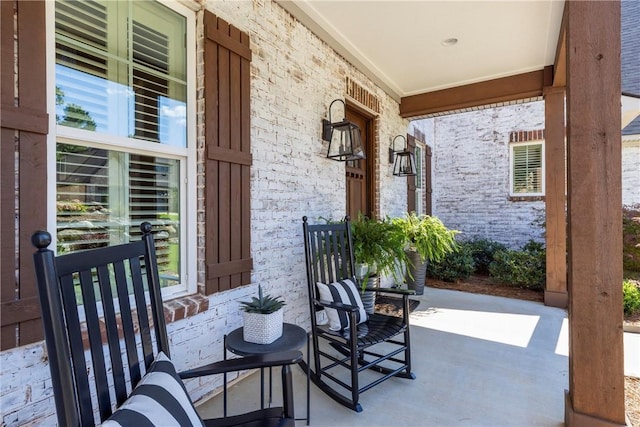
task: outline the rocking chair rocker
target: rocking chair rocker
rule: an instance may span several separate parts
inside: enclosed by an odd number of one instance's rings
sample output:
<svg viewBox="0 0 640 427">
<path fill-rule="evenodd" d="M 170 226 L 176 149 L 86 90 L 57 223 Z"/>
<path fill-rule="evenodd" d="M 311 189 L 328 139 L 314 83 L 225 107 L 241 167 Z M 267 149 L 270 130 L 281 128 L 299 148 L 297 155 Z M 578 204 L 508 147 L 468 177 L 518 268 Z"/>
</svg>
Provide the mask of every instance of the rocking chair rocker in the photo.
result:
<svg viewBox="0 0 640 427">
<path fill-rule="evenodd" d="M 363 409 L 359 402 L 360 394 L 392 377 L 415 379 L 411 366 L 408 295 L 414 295 L 415 291 L 386 288 L 366 288 L 365 292 L 381 291 L 402 296 L 403 316 L 395 316 L 376 313 L 368 315 L 361 308 L 358 285 L 356 279 L 349 217 L 342 222 L 310 225 L 304 216 L 303 226 L 313 349 L 313 367 L 300 363 L 305 370 L 309 370 L 312 381 L 322 390 L 337 402 L 360 413 Z M 366 370 L 378 372 L 382 375 L 364 385 L 360 385 L 360 373 Z M 326 325 L 318 323 L 315 313 L 324 309 L 331 321 Z"/>
<path fill-rule="evenodd" d="M 293 351 L 225 360 L 177 374 L 170 359 L 169 341 L 166 330 L 154 244 L 150 224 L 146 222 L 140 226 L 143 233 L 141 241 L 89 250 L 56 257 L 47 247 L 51 242 L 51 235 L 43 230 L 33 234 L 32 243 L 38 248 L 34 260 L 57 417 L 59 426 L 128 425 L 144 425 L 269 426 L 294 426 L 292 381 L 290 364 L 301 362 L 302 353 Z M 202 421 L 196 412 L 180 379 L 282 365 L 283 406 L 256 410 L 248 413 Z M 88 334 L 88 350 L 82 337 Z M 81 321 L 86 322 L 86 333 L 83 329 Z"/>
</svg>

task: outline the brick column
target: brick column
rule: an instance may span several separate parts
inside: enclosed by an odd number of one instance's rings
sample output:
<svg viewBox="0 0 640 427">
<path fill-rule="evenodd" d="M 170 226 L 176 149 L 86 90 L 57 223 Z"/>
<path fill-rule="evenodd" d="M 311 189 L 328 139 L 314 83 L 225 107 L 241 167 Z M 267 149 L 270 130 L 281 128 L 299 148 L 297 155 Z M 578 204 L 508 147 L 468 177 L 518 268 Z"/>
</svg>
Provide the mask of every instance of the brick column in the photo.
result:
<svg viewBox="0 0 640 427">
<path fill-rule="evenodd" d="M 544 295 L 545 305 L 566 308 L 568 303 L 567 282 L 566 227 L 566 207 L 565 186 L 566 181 L 565 162 L 566 157 L 565 142 L 565 106 L 564 102 L 565 94 L 564 88 L 549 87 L 544 90 L 545 108 L 545 179 L 546 267 L 546 283 Z"/>
</svg>

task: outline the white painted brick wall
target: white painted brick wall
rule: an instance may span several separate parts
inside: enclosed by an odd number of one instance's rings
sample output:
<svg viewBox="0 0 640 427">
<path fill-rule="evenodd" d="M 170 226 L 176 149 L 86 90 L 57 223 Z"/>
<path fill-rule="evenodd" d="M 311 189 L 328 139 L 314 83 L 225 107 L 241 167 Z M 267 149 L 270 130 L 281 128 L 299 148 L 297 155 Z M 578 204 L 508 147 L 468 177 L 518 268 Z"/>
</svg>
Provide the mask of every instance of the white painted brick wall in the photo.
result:
<svg viewBox="0 0 640 427">
<path fill-rule="evenodd" d="M 622 197 L 623 205 L 629 206 L 640 205 L 640 137 L 636 136 L 635 140 L 629 137 L 623 137 L 622 148 Z"/>
<path fill-rule="evenodd" d="M 378 131 L 381 142 L 380 183 L 380 214 L 398 214 L 406 210 L 405 181 L 393 177 L 387 159 L 388 142 L 392 136 L 405 133 L 408 122 L 399 117 L 399 105 L 356 70 L 281 8 L 273 2 L 209 2 L 208 7 L 219 16 L 250 34 L 253 57 L 251 65 L 252 85 L 252 226 L 253 282 L 262 284 L 266 292 L 286 296 L 285 321 L 309 326 L 301 219 L 305 214 L 312 223 L 320 218 L 341 218 L 345 212 L 345 164 L 324 158 L 328 144 L 321 141 L 321 119 L 327 117 L 327 109 L 333 99 L 344 98 L 346 75 L 380 99 L 381 107 Z"/>
<path fill-rule="evenodd" d="M 544 213 L 544 201 L 509 201 L 509 155 L 508 136 L 510 131 L 544 129 L 544 102 L 535 102 L 519 105 L 495 108 L 434 118 L 413 122 L 412 126 L 424 132 L 429 145 L 433 146 L 433 213 L 449 227 L 462 231 L 461 238 L 490 238 L 516 248 L 533 238 L 542 241 L 542 228 L 531 224 Z"/>
<path fill-rule="evenodd" d="M 408 122 L 400 117 L 398 104 L 271 0 L 241 1 L 207 1 L 206 7 L 221 18 L 250 34 L 253 57 L 251 68 L 252 196 L 252 252 L 254 264 L 252 285 L 210 296 L 209 311 L 168 325 L 173 358 L 181 370 L 222 358 L 223 335 L 242 325 L 239 303 L 257 292 L 257 284 L 261 283 L 267 293 L 285 296 L 285 320 L 308 328 L 309 322 L 301 218 L 306 214 L 313 222 L 319 217 L 341 218 L 345 211 L 345 165 L 325 158 L 327 145 L 321 141 L 321 122 L 331 101 L 345 96 L 345 77 L 348 76 L 381 100 L 381 110 L 377 137 L 381 142 L 379 169 L 381 214 L 399 215 L 406 210 L 406 181 L 392 176 L 387 157 L 388 143 L 393 136 L 406 133 Z M 43 342 L 0 353 L 0 406 L 2 425 L 55 425 L 54 406 Z M 203 398 L 221 383 L 219 379 L 188 380 L 187 388 L 195 400 Z M 204 227 L 201 221 L 198 226 L 198 282 L 204 282 Z M 203 102 L 198 100 L 198 153 L 201 160 L 204 146 L 202 120 Z M 201 161 L 198 166 L 198 219 L 203 220 L 202 186 L 204 182 Z M 198 83 L 203 84 L 203 67 L 198 63 Z M 202 37 L 202 20 L 200 16 L 197 32 Z M 198 44 L 198 53 L 202 52 L 202 40 Z"/>
<path fill-rule="evenodd" d="M 532 103 L 501 107 L 473 112 L 415 121 L 410 124 L 410 129 L 416 129 L 425 134 L 426 143 L 434 148 L 433 191 L 433 204 L 434 214 L 441 218 L 447 226 L 463 231 L 462 237 L 474 238 L 479 237 L 491 238 L 517 248 L 531 239 L 543 241 L 543 229 L 531 223 L 544 219 L 544 201 L 525 202 L 508 200 L 509 190 L 509 160 L 508 137 L 510 131 L 544 129 L 544 101 Z M 622 205 L 640 205 L 640 139 L 625 137 L 622 144 Z"/>
</svg>

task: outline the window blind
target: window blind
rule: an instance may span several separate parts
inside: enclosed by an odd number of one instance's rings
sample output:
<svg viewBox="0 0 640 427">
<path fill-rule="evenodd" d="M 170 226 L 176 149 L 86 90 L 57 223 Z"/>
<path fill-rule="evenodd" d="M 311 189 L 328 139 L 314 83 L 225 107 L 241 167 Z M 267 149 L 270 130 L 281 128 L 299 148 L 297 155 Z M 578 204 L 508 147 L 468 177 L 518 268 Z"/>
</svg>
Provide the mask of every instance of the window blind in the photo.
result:
<svg viewBox="0 0 640 427">
<path fill-rule="evenodd" d="M 133 88 L 135 95 L 135 137 L 155 141 L 160 141 L 161 130 L 159 126 L 159 118 L 160 100 L 169 96 L 169 82 L 165 76 L 168 71 L 169 59 L 167 46 L 168 42 L 167 36 L 133 20 Z"/>
<path fill-rule="evenodd" d="M 100 2 L 93 0 L 83 2 L 62 0 L 56 3 L 56 86 L 59 92 L 57 114 L 59 124 L 185 147 L 184 110 L 186 91 L 184 46 L 176 41 L 183 32 L 184 22 L 175 20 L 175 15 L 166 13 L 162 5 L 154 5 L 162 11 L 154 14 L 150 5 L 134 3 L 138 18 L 118 22 L 117 7 L 129 5 L 124 2 Z"/>
<path fill-rule="evenodd" d="M 96 132 L 89 145 L 77 133 L 63 132 L 65 143 L 57 143 L 57 212 L 59 252 L 82 250 L 136 240 L 140 237 L 139 224 L 147 220 L 152 223 L 161 276 L 164 286 L 181 283 L 181 260 L 184 242 L 180 234 L 182 214 L 181 195 L 185 187 L 181 175 L 181 168 L 187 158 L 186 125 L 187 68 L 186 59 L 186 18 L 160 2 L 91 0 L 83 1 L 58 0 L 55 5 L 56 29 L 56 121 L 59 126 L 73 127 Z M 157 157 L 148 149 L 149 145 L 139 140 L 155 142 L 184 148 L 178 159 Z M 129 138 L 130 149 L 119 147 L 111 149 L 111 134 Z"/>
<path fill-rule="evenodd" d="M 75 2 L 62 0 L 56 3 L 56 82 L 58 110 L 57 115 L 57 122 L 62 125 L 92 130 L 108 128 L 108 90 L 107 13 L 106 6 L 95 1 Z"/>
<path fill-rule="evenodd" d="M 179 179 L 180 173 L 178 160 L 113 152 L 102 149 L 84 147 L 68 144 L 57 144 L 57 204 L 58 253 L 82 250 L 122 243 L 139 239 L 141 235 L 139 225 L 145 221 L 151 222 L 154 227 L 157 254 L 161 272 L 166 281 L 179 281 Z M 128 164 L 128 175 L 123 183 L 111 182 L 116 168 L 123 164 Z M 124 204 L 129 209 L 121 209 Z M 111 165 L 115 161 L 120 165 Z"/>
<path fill-rule="evenodd" d="M 513 146 L 513 193 L 542 193 L 542 144 L 529 144 L 527 145 Z"/>
</svg>

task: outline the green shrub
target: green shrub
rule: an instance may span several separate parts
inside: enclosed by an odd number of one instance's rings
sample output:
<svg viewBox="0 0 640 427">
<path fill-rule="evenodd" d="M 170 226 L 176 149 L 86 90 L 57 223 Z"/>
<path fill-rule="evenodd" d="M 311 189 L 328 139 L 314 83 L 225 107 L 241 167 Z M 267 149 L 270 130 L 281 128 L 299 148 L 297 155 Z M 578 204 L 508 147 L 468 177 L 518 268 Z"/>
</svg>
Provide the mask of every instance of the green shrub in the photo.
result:
<svg viewBox="0 0 640 427">
<path fill-rule="evenodd" d="M 544 290 L 546 278 L 546 261 L 545 250 L 540 244 L 530 241 L 521 251 L 509 250 L 499 250 L 494 253 L 494 261 L 489 264 L 489 274 L 503 284 L 535 290 Z"/>
<path fill-rule="evenodd" d="M 523 247 L 522 249 L 523 251 L 532 253 L 540 255 L 541 254 L 545 254 L 545 249 L 544 244 L 533 240 L 529 240 Z"/>
<path fill-rule="evenodd" d="M 483 238 L 467 242 L 470 247 L 475 264 L 476 272 L 483 274 L 488 274 L 489 272 L 488 268 L 490 263 L 494 260 L 494 255 L 497 250 L 506 250 L 507 248 L 504 244 L 488 239 Z"/>
<path fill-rule="evenodd" d="M 457 250 L 448 254 L 440 262 L 429 262 L 427 268 L 427 274 L 431 277 L 441 280 L 452 282 L 462 279 L 468 278 L 475 270 L 475 264 L 473 256 L 473 250 L 472 245 L 468 242 L 459 243 Z"/>
<path fill-rule="evenodd" d="M 640 310 L 640 282 L 636 282 L 629 280 L 625 280 L 623 283 L 623 305 L 625 314 L 629 315 L 634 313 Z"/>
</svg>

